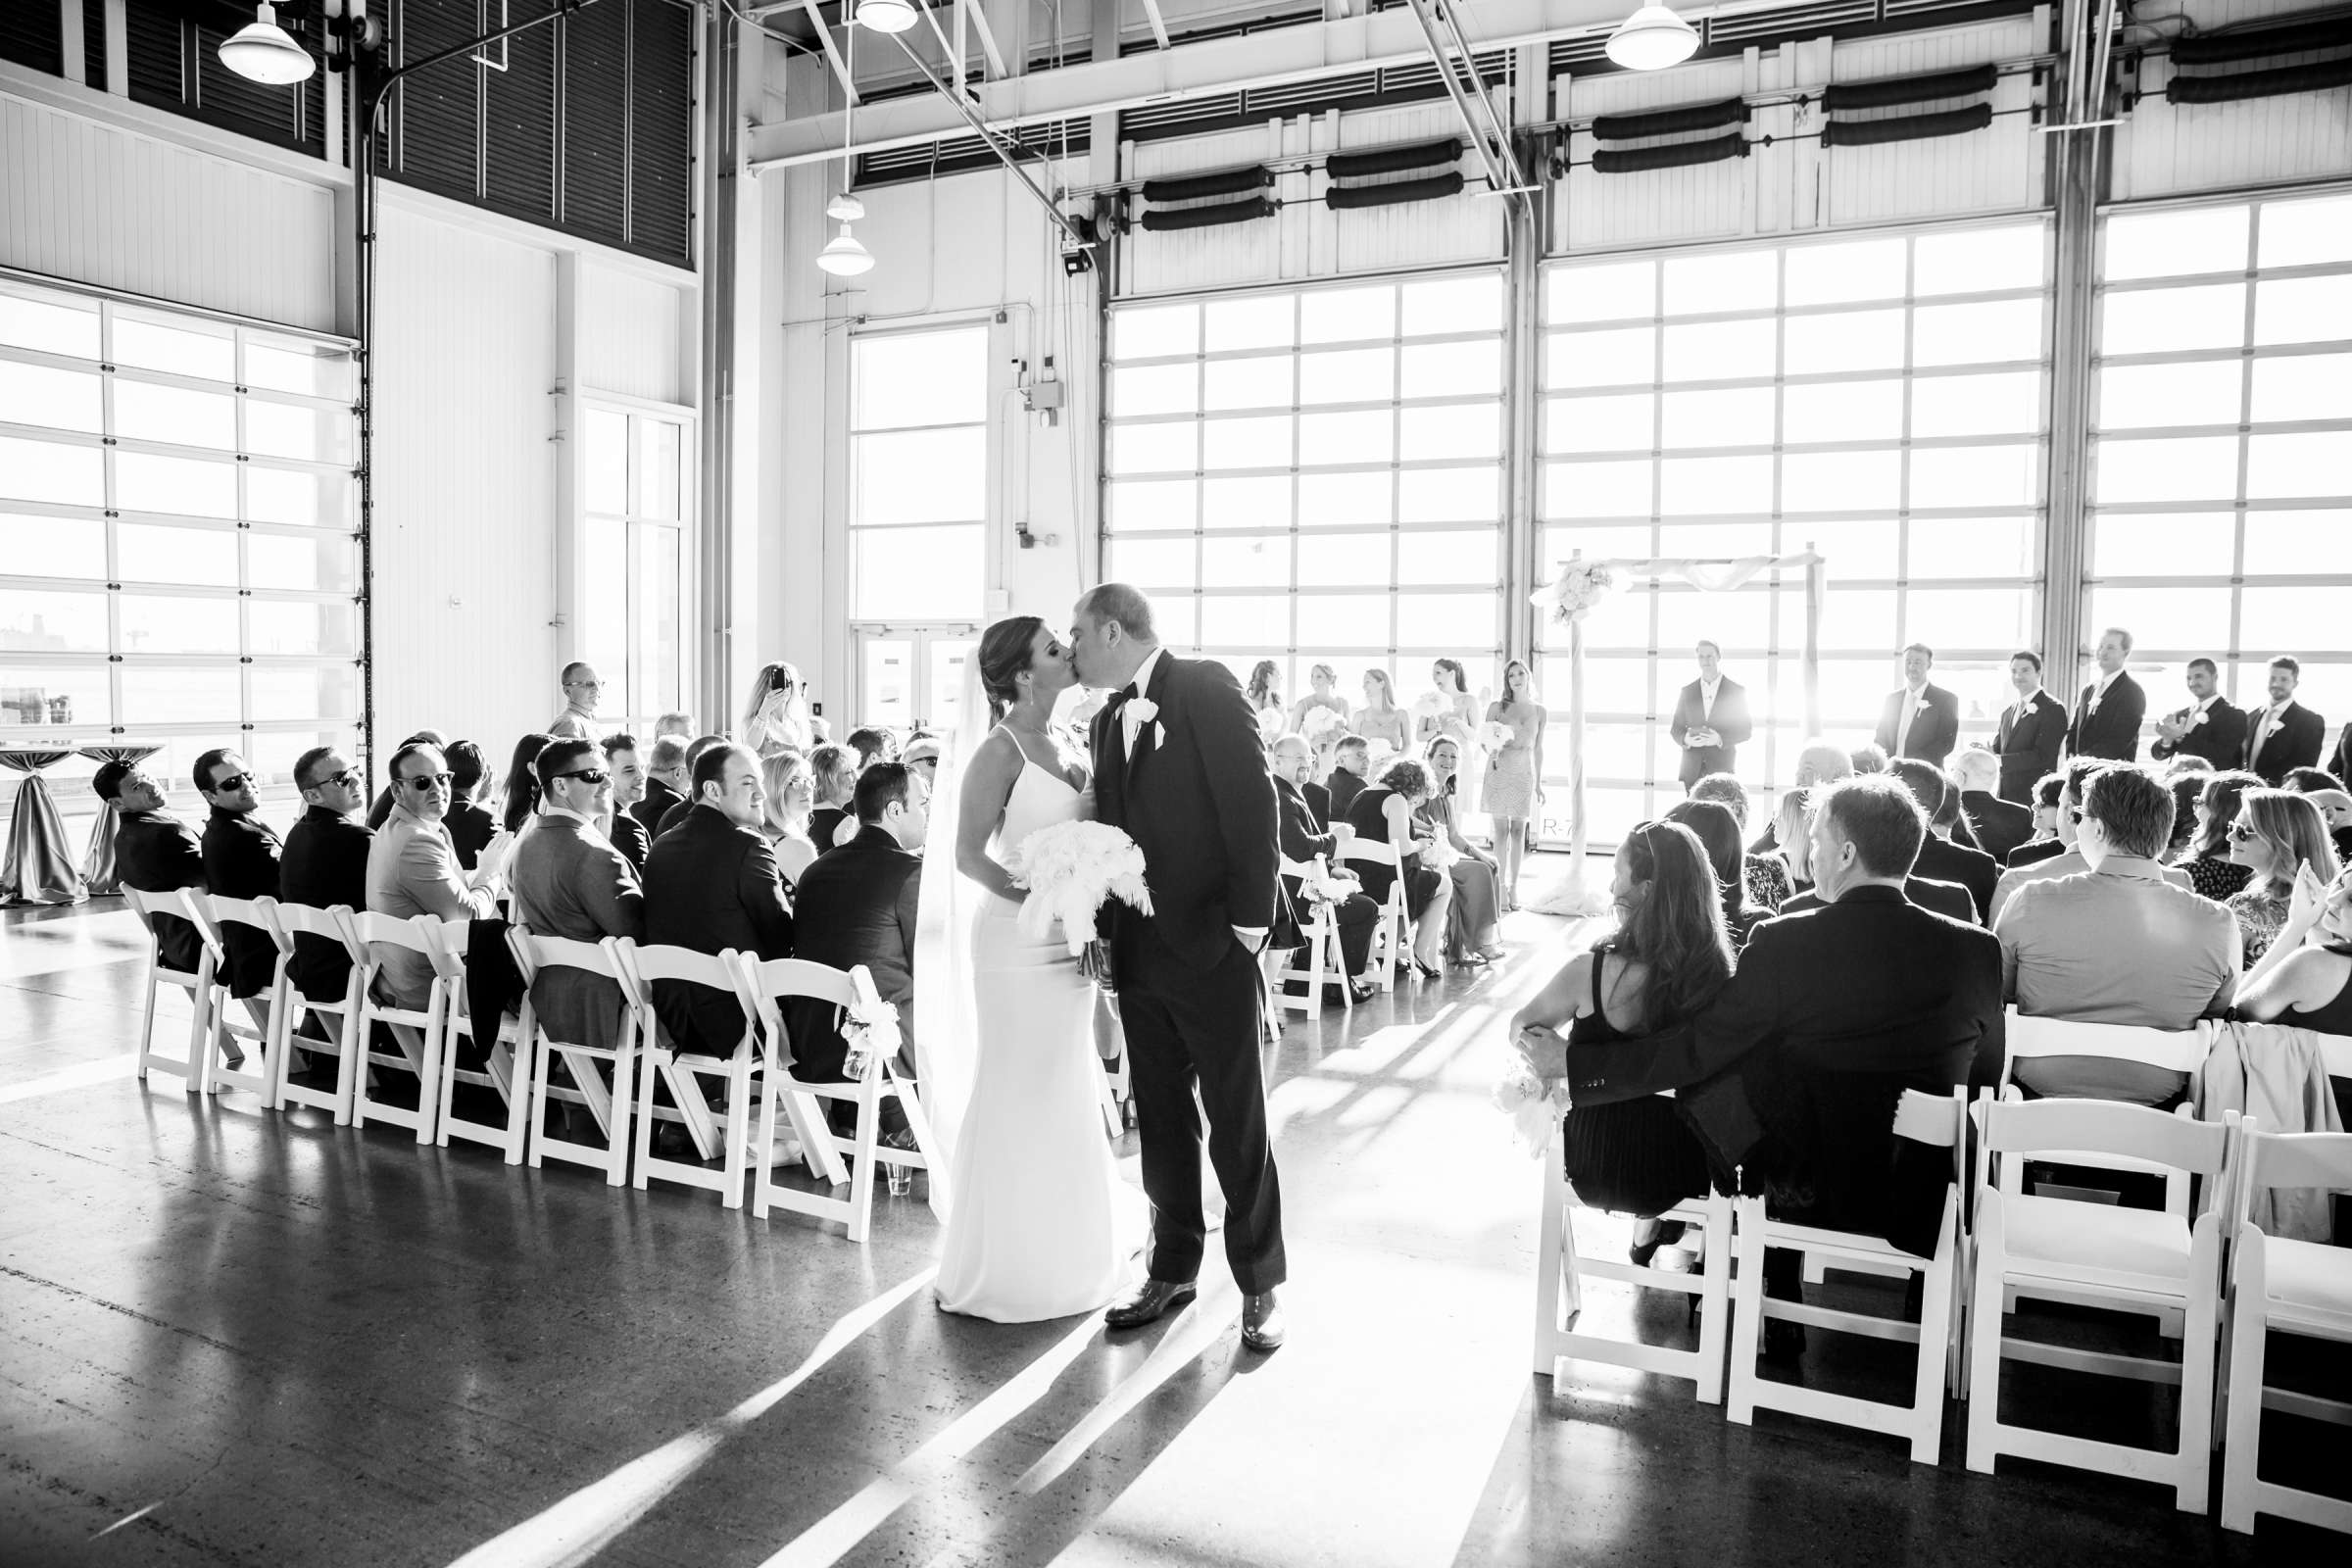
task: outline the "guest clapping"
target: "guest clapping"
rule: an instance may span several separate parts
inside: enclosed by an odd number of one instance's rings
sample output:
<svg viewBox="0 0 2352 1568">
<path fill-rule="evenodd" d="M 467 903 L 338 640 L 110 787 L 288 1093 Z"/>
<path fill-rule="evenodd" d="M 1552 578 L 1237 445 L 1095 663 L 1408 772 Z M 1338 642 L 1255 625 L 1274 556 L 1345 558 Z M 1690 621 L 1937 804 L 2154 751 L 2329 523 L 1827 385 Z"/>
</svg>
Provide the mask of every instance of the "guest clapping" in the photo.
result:
<svg viewBox="0 0 2352 1568">
<path fill-rule="evenodd" d="M 2299 891 L 2290 901 L 2289 914 L 2268 952 L 2246 974 L 2238 992 L 2237 1012 L 2243 1017 L 2338 1036 L 2352 1036 L 2352 866 L 2323 888 L 2315 873 L 2299 877 Z"/>
<path fill-rule="evenodd" d="M 1359 840 L 1392 845 L 1398 858 L 1398 869 L 1365 863 L 1358 868 L 1367 896 L 1385 902 L 1398 874 L 1403 875 L 1407 914 L 1417 922 L 1412 962 L 1423 978 L 1442 978 L 1440 963 L 1452 896 L 1451 879 L 1424 863 L 1412 814 L 1432 798 L 1433 784 L 1428 771 L 1419 761 L 1401 758 L 1383 769 L 1378 783 L 1361 790 L 1348 810 L 1347 819 Z"/>
</svg>

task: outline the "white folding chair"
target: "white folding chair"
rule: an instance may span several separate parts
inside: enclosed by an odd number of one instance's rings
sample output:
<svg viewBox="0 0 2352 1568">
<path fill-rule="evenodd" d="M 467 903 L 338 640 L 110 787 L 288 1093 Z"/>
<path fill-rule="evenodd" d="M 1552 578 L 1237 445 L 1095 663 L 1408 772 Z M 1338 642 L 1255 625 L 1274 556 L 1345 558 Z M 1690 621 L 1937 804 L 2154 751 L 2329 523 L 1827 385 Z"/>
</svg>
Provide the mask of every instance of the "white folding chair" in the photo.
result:
<svg viewBox="0 0 2352 1568">
<path fill-rule="evenodd" d="M 1393 872 L 1390 889 L 1373 931 L 1370 953 L 1380 990 L 1394 990 L 1396 966 L 1411 953 L 1412 923 L 1407 907 L 1402 867 L 1396 848 L 1389 843 L 1353 838 L 1342 848 L 1341 856 L 1344 865 L 1384 865 Z"/>
<path fill-rule="evenodd" d="M 845 972 L 803 960 L 781 959 L 758 962 L 745 956 L 739 961 L 739 993 L 749 1013 L 759 1017 L 763 1043 L 764 1082 L 760 1128 L 752 1160 L 754 1212 L 764 1219 L 773 1205 L 845 1223 L 850 1241 L 863 1245 L 870 1232 L 873 1176 L 877 1162 L 927 1170 L 930 1206 L 943 1219 L 949 1207 L 948 1175 L 915 1086 L 900 1076 L 889 1052 L 872 1052 L 863 1074 L 854 1082 L 805 1081 L 790 1071 L 791 1041 L 778 999 L 796 997 L 862 1010 L 881 1006 L 868 971 L 860 964 Z M 819 1174 L 838 1183 L 841 1154 L 850 1155 L 848 1200 L 816 1196 L 774 1181 L 768 1163 L 780 1109 L 789 1114 L 808 1149 L 827 1151 L 831 1160 L 820 1161 Z M 880 1101 L 896 1095 L 917 1148 L 911 1152 L 878 1146 Z M 857 1105 L 855 1133 L 844 1151 L 815 1101 L 845 1101 Z"/>
<path fill-rule="evenodd" d="M 2001 1081 L 2003 1098 L 2023 1098 L 2009 1095 L 2019 1060 L 2051 1057 L 2084 1057 L 2131 1062 L 2193 1076 L 2209 1053 L 2213 1036 L 2210 1025 L 2177 1031 L 2025 1015 L 2012 1004 L 2006 1016 L 2006 1051 Z M 2077 1158 L 2059 1151 L 2049 1156 L 2052 1161 L 2082 1167 L 2162 1175 L 2165 1179 L 2165 1211 L 2186 1221 L 2190 1200 L 2187 1180 L 2180 1172 L 2111 1156 L 2104 1159 Z"/>
<path fill-rule="evenodd" d="M 360 958 L 359 1019 L 355 1034 L 361 1067 L 353 1093 L 353 1126 L 365 1126 L 370 1119 L 412 1128 L 419 1145 L 433 1144 L 447 1043 L 450 987 L 435 967 L 422 1007 L 408 1007 L 380 999 L 377 984 L 385 948 L 411 953 L 432 963 L 440 921 L 428 914 L 403 919 L 379 912 L 343 911 L 349 940 Z M 414 1110 L 384 1099 L 369 1088 L 370 1065 L 414 1074 L 418 1094 Z M 380 1024 L 395 1043 L 397 1055 L 376 1046 L 376 1026 Z"/>
<path fill-rule="evenodd" d="M 270 1014 L 277 1040 L 271 1058 L 272 1093 L 268 1102 L 279 1106 L 289 1102 L 328 1110 L 337 1125 L 352 1124 L 368 1076 L 367 1032 L 358 1020 L 366 991 L 366 954 L 345 922 L 352 912 L 346 905 L 326 908 L 264 900 L 285 945 L 281 952 L 282 988 Z M 292 958 L 303 934 L 330 941 L 342 949 L 351 961 L 342 993 L 332 998 L 315 998 L 303 992 L 292 971 Z M 313 1089 L 290 1079 L 292 1053 L 298 1049 L 314 1054 L 332 1054 L 337 1057 L 336 1087 L 331 1091 Z M 296 1035 L 307 1014 L 333 1022 L 332 1040 Z"/>
<path fill-rule="evenodd" d="M 756 1031 L 749 1010 L 741 1037 L 726 1054 L 679 1052 L 656 1012 L 652 986 L 661 981 L 686 982 L 712 988 L 731 998 L 738 997 L 739 954 L 732 948 L 715 956 L 673 946 L 640 946 L 623 941 L 618 947 L 644 1028 L 638 1071 L 634 1187 L 644 1191 L 653 1177 L 718 1192 L 726 1208 L 741 1208 L 750 1150 L 752 1117 L 751 1078 L 758 1061 Z M 657 1119 L 684 1126 L 701 1163 L 670 1158 L 655 1154 L 651 1139 Z M 706 1075 L 726 1080 L 726 1106 L 722 1119 L 714 1122 L 700 1081 Z M 656 1091 L 658 1082 L 667 1082 L 674 1108 L 658 1106 Z M 720 1171 L 706 1167 L 714 1154 L 723 1156 Z"/>
<path fill-rule="evenodd" d="M 1558 1124 L 1542 1158 L 1544 1167 L 1534 1337 L 1534 1371 L 1552 1378 L 1561 1358 L 1596 1362 L 1695 1381 L 1698 1403 L 1723 1403 L 1732 1268 L 1733 1205 L 1730 1198 L 1714 1194 L 1678 1203 L 1658 1217 L 1679 1221 L 1701 1234 L 1701 1268 L 1698 1274 L 1582 1256 L 1576 1240 L 1574 1214 L 1581 1205 L 1565 1177 Z M 1576 1326 L 1584 1306 L 1582 1285 L 1586 1279 L 1602 1279 L 1696 1297 L 1699 1316 L 1698 1345 L 1692 1350 L 1592 1335 Z"/>
<path fill-rule="evenodd" d="M 1932 1255 L 1922 1259 L 1878 1238 L 1774 1220 L 1760 1198 L 1740 1198 L 1735 1204 L 1739 1268 L 1733 1285 L 1734 1310 L 1729 1419 L 1751 1425 L 1755 1408 L 1764 1407 L 1908 1439 L 1913 1461 L 1934 1465 L 1939 1456 L 1943 1399 L 1951 1361 L 1960 1260 L 1960 1209 L 1965 1090 L 1943 1096 L 1905 1090 L 1896 1109 L 1893 1131 L 1897 1138 L 1951 1151 L 1954 1180 L 1945 1197 Z M 1906 1403 L 1875 1400 L 1766 1380 L 1757 1375 L 1763 1324 L 1767 1317 L 1918 1346 L 1911 1399 Z M 1861 1266 L 1923 1276 L 1921 1322 L 1915 1325 L 1898 1319 L 1769 1298 L 1765 1294 L 1765 1253 L 1771 1248 L 1798 1250 L 1825 1258 L 1832 1267 Z"/>
<path fill-rule="evenodd" d="M 2211 1205 L 2228 1169 L 2233 1127 L 2173 1116 L 2143 1106 L 2094 1100 L 1986 1101 L 1981 1102 L 1983 1158 L 1998 1162 L 1996 1180 L 1979 1182 L 1975 1230 L 1976 1257 L 1969 1358 L 1968 1467 L 1990 1474 L 2001 1452 L 2171 1485 L 2180 1510 L 2202 1512 L 2206 1507 L 2221 1275 L 2222 1216 Z M 2179 1439 L 2172 1450 L 2131 1446 L 2004 1424 L 1998 1416 L 1999 1375 L 2004 1359 L 2179 1386 L 2181 1392 Z M 2004 1301 L 2018 1298 L 2050 1298 L 2131 1312 L 2171 1309 L 2184 1322 L 2180 1363 L 2057 1346 L 2004 1337 Z M 2084 1158 L 2103 1166 L 2119 1155 L 2207 1178 L 2194 1222 L 2168 1212 L 2096 1205 L 2022 1193 L 2016 1169 L 2028 1156 Z"/>
<path fill-rule="evenodd" d="M 285 1102 L 277 1039 L 290 1012 L 287 1001 L 293 987 L 288 968 L 293 944 L 273 917 L 273 899 L 241 900 L 183 889 L 187 905 L 218 953 L 209 1006 L 211 1026 L 206 1051 L 210 1062 L 205 1092 L 218 1095 L 224 1087 L 254 1092 L 265 1108 L 277 1109 Z M 233 999 L 229 994 L 229 968 L 226 951 L 228 928 L 238 926 L 262 933 L 275 952 L 270 986 L 260 994 L 257 1017 L 252 999 Z M 243 1043 L 242 1063 L 232 1067 L 227 1060 L 228 1041 Z M 345 1111 L 334 1116 L 338 1125 L 348 1119 Z"/>
<path fill-rule="evenodd" d="M 2325 1529 L 2352 1533 L 2352 1501 L 2258 1478 L 2262 1413 L 2266 1408 L 2339 1425 L 2352 1425 L 2352 1402 L 2268 1387 L 2264 1383 L 2268 1333 L 2276 1332 L 2352 1344 L 2352 1250 L 2266 1235 L 2247 1213 L 2255 1191 L 2278 1188 L 2352 1190 L 2352 1134 L 2274 1134 L 2261 1132 L 2249 1122 L 2240 1125 L 2238 1165 L 2230 1202 L 2230 1281 L 2227 1308 L 2227 1437 L 2221 1519 L 2224 1528 L 2252 1533 L 2257 1513 L 2267 1513 Z"/>
<path fill-rule="evenodd" d="M 536 936 L 520 925 L 510 927 L 509 940 L 526 988 L 518 1032 L 528 1054 L 527 1163 L 538 1169 L 547 1156 L 604 1171 L 608 1186 L 620 1187 L 627 1182 L 631 1101 L 641 1021 L 617 953 L 617 940 L 608 937 L 596 943 Z M 613 982 L 617 1010 L 614 1043 L 610 1047 L 554 1039 L 539 1020 L 530 992 L 542 970 L 557 967 L 576 969 Z M 545 1128 L 547 1107 L 551 1102 L 584 1105 L 605 1137 L 604 1147 L 550 1135 Z M 571 1080 L 568 1088 L 552 1083 L 557 1060 L 562 1059 Z M 612 1083 L 605 1082 L 604 1064 L 611 1065 Z"/>
<path fill-rule="evenodd" d="M 186 1094 L 204 1093 L 210 1057 L 207 1048 L 210 1003 L 215 987 L 215 972 L 220 954 L 187 905 L 184 890 L 149 894 L 126 886 L 122 891 L 149 938 L 136 1075 L 143 1082 L 156 1067 L 180 1077 Z M 187 992 L 193 1014 L 184 1057 L 176 1057 L 157 1053 L 154 1042 L 162 992 L 168 986 Z M 188 922 L 197 933 L 200 950 L 197 967 L 191 971 L 170 968 L 164 963 L 157 929 L 158 916 L 174 917 Z"/>
<path fill-rule="evenodd" d="M 1352 1011 L 1352 978 L 1346 973 L 1334 906 L 1308 898 L 1302 889 L 1304 880 L 1321 881 L 1328 875 L 1326 858 L 1318 855 L 1309 864 L 1281 859 L 1280 874 L 1303 880 L 1298 904 L 1309 918 L 1298 921 L 1303 944 L 1285 956 L 1271 977 L 1278 1006 L 1313 1014 L 1321 1011 L 1325 985 L 1337 986 L 1344 1010 Z M 1288 985 L 1295 981 L 1304 988 L 1298 996 L 1290 995 Z"/>
<path fill-rule="evenodd" d="M 432 959 L 436 976 L 445 988 L 445 1041 L 435 1098 L 435 1143 L 446 1148 L 453 1137 L 498 1149 L 510 1166 L 523 1162 L 526 1139 L 527 1086 L 517 1082 L 516 1054 L 528 1055 L 521 1048 L 518 1019 L 510 1014 L 497 1019 L 486 1041 L 476 1036 L 467 985 L 466 952 L 471 922 L 469 916 L 442 920 L 432 932 Z M 455 1090 L 461 1084 L 493 1090 L 508 1107 L 505 1125 L 471 1120 L 456 1113 Z M 461 1065 L 460 1039 L 481 1044 L 485 1064 L 479 1069 Z"/>
</svg>

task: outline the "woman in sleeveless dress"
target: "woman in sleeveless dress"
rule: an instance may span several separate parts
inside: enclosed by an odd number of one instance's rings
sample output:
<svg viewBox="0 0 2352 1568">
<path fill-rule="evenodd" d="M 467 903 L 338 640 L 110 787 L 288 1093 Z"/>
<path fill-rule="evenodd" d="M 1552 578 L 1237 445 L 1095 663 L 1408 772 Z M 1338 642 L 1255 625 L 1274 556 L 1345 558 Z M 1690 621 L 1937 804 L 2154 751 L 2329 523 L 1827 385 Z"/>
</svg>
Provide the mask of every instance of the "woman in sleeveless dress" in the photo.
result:
<svg viewBox="0 0 2352 1568">
<path fill-rule="evenodd" d="M 1029 834 L 1086 814 L 1088 770 L 1064 750 L 1049 725 L 1056 700 L 1074 681 L 1069 651 L 1038 617 L 1020 615 L 990 626 L 972 662 L 993 728 L 942 760 L 940 794 L 956 797 L 952 830 L 936 834 L 926 861 L 923 911 L 928 929 L 935 870 L 957 877 L 956 905 L 972 908 L 963 953 L 948 963 L 945 987 L 937 984 L 918 944 L 919 997 L 943 989 L 945 1005 L 918 1016 L 916 1040 L 953 1052 L 940 1030 L 976 1029 L 971 1096 L 954 1135 L 950 1211 L 935 1291 L 944 1309 L 1003 1322 L 1036 1321 L 1097 1310 L 1123 1287 L 1137 1200 L 1118 1177 L 1100 1114 L 1100 1061 L 1092 1042 L 1095 994 L 1059 936 L 1039 944 L 1022 935 L 1015 922 L 1025 895 L 1007 870 Z M 960 1008 L 955 991 L 966 958 L 970 984 Z M 967 689 L 965 713 L 983 707 Z"/>
<path fill-rule="evenodd" d="M 1493 820 L 1501 906 L 1506 913 L 1517 907 L 1517 882 L 1526 851 L 1526 827 L 1535 812 L 1543 735 L 1547 711 L 1530 694 L 1530 672 L 1526 663 L 1514 658 L 1504 667 L 1502 695 L 1487 709 L 1486 720 L 1505 725 L 1511 736 L 1490 758 L 1481 800 Z"/>
</svg>

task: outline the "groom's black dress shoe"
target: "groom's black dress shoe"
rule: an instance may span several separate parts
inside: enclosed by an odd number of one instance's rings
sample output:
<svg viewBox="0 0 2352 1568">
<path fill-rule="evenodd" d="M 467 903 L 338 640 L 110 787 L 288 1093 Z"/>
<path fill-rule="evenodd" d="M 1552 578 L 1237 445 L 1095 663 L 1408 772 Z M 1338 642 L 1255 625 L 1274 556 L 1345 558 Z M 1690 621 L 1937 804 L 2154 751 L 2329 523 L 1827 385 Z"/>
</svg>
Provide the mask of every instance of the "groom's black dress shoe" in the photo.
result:
<svg viewBox="0 0 2352 1568">
<path fill-rule="evenodd" d="M 1107 1309 L 1104 1320 L 1107 1327 L 1116 1330 L 1132 1329 L 1150 1324 L 1169 1312 L 1194 1300 L 1198 1294 L 1197 1281 L 1175 1282 L 1148 1279 L 1133 1295 Z"/>
<path fill-rule="evenodd" d="M 1282 1346 L 1288 1330 L 1274 1291 L 1246 1295 L 1242 1327 L 1242 1342 L 1248 1349 L 1269 1353 Z"/>
</svg>

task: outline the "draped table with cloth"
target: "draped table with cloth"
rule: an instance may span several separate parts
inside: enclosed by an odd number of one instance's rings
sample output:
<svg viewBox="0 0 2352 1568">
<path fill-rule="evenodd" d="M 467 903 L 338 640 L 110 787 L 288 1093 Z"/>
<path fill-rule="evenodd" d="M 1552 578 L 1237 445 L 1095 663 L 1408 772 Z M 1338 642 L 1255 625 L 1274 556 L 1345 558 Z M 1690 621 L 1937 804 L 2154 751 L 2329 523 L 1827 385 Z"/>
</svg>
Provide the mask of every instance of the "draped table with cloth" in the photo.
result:
<svg viewBox="0 0 2352 1568">
<path fill-rule="evenodd" d="M 118 895 L 122 888 L 115 861 L 115 843 L 119 827 L 119 813 L 113 801 L 102 801 L 84 857 L 82 874 L 90 896 Z M 112 743 L 77 747 L 77 755 L 102 764 L 115 761 L 135 765 L 163 749 L 162 743 Z"/>
<path fill-rule="evenodd" d="M 66 830 L 40 771 L 76 754 L 72 745 L 45 746 L 21 745 L 0 747 L 0 766 L 27 774 L 15 798 L 5 860 L 0 863 L 0 904 L 75 904 L 88 896 L 68 845 Z"/>
</svg>

